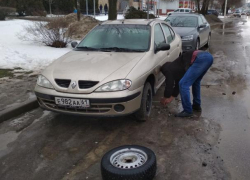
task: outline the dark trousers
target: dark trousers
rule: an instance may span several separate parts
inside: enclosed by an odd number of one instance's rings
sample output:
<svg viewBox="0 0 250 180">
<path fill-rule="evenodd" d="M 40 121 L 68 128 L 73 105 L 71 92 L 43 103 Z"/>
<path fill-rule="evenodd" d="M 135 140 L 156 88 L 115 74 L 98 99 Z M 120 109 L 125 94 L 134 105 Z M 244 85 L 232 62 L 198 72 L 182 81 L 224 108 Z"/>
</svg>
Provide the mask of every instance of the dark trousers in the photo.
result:
<svg viewBox="0 0 250 180">
<path fill-rule="evenodd" d="M 185 112 L 190 113 L 192 113 L 192 106 L 190 96 L 190 91 L 189 89 L 191 85 L 192 87 L 193 101 L 193 105 L 201 105 L 201 90 L 200 88 L 201 84 L 201 80 L 213 63 L 213 57 L 210 53 L 206 52 L 203 52 L 198 54 L 195 61 L 192 65 L 187 71 L 179 83 L 180 92 L 182 103 L 183 108 Z"/>
</svg>

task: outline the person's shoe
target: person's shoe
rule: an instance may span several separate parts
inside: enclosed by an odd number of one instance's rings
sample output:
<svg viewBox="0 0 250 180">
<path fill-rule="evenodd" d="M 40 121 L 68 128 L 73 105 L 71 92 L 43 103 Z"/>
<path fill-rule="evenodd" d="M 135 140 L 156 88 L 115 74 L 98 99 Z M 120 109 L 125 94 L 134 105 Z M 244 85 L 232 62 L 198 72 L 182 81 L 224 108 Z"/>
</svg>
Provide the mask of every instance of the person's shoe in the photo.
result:
<svg viewBox="0 0 250 180">
<path fill-rule="evenodd" d="M 192 108 L 194 111 L 201 112 L 202 110 L 201 106 L 199 105 L 193 105 Z"/>
<path fill-rule="evenodd" d="M 181 112 L 175 115 L 175 117 L 192 117 L 193 115 L 193 113 L 188 113 L 184 111 Z"/>
</svg>

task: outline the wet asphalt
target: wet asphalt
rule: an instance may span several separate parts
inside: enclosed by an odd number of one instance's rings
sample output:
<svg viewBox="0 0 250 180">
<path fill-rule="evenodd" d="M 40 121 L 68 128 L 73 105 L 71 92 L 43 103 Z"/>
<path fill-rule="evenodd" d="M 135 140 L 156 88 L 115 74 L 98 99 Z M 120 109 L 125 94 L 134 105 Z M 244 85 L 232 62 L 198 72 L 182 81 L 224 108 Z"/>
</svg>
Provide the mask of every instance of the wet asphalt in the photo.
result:
<svg viewBox="0 0 250 180">
<path fill-rule="evenodd" d="M 120 145 L 133 144 L 141 145 L 151 148 L 157 156 L 158 168 L 155 180 L 187 180 L 191 179 L 214 180 L 222 179 L 243 180 L 248 180 L 250 176 L 250 88 L 249 62 L 250 56 L 250 21 L 243 23 L 241 19 L 235 19 L 225 20 L 229 23 L 213 25 L 211 45 L 210 49 L 203 49 L 212 53 L 214 57 L 214 64 L 202 81 L 202 113 L 195 113 L 195 117 L 190 119 L 175 118 L 174 114 L 181 110 L 181 105 L 178 97 L 169 107 L 163 107 L 158 103 L 165 87 L 160 89 L 155 98 L 151 117 L 146 123 L 138 123 L 132 116 L 116 118 L 89 118 L 77 116 L 62 115 L 38 109 L 0 124 L 0 180 L 7 180 L 27 180 L 31 179 L 42 180 L 68 179 L 73 180 L 84 179 L 97 180 L 101 179 L 100 168 L 100 161 L 105 152 Z"/>
</svg>

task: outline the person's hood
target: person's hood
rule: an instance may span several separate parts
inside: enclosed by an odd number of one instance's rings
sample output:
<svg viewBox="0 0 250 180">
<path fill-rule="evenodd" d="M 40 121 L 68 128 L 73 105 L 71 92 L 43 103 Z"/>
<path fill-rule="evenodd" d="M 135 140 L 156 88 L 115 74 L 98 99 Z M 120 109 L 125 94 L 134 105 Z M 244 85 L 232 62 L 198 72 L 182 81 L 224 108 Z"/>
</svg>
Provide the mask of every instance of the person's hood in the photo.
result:
<svg viewBox="0 0 250 180">
<path fill-rule="evenodd" d="M 196 33 L 197 29 L 196 27 L 173 27 L 174 31 L 182 37 L 184 36 L 191 35 Z"/>
<path fill-rule="evenodd" d="M 56 90 L 60 91 L 67 92 L 67 90 L 61 88 L 56 84 L 55 79 L 64 79 L 74 81 L 84 80 L 85 81 L 99 81 L 98 85 L 101 85 L 107 82 L 119 79 L 127 78 L 126 77 L 136 64 L 146 53 L 139 53 L 117 52 L 98 52 L 90 51 L 92 52 L 82 51 L 72 51 L 63 56 L 55 61 L 51 65 L 46 68 L 42 74 L 52 83 Z"/>
</svg>

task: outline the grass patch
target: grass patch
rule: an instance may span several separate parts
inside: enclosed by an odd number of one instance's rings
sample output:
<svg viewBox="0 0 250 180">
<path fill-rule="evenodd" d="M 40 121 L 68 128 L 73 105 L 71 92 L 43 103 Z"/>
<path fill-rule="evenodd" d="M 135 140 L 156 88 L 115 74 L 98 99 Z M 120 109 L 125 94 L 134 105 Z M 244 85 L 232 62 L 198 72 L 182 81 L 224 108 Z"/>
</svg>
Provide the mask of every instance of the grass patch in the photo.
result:
<svg viewBox="0 0 250 180">
<path fill-rule="evenodd" d="M 0 69 L 0 78 L 9 77 L 13 77 L 14 75 L 13 74 L 13 70 L 9 69 Z"/>
</svg>

